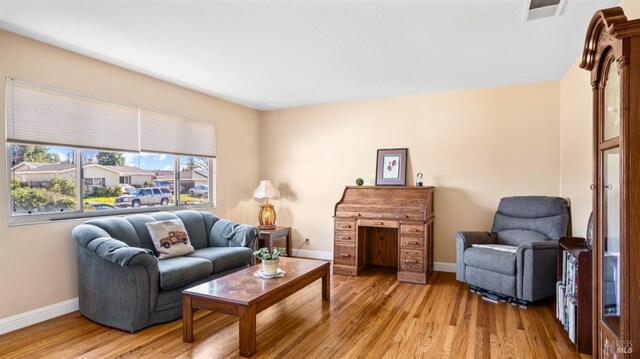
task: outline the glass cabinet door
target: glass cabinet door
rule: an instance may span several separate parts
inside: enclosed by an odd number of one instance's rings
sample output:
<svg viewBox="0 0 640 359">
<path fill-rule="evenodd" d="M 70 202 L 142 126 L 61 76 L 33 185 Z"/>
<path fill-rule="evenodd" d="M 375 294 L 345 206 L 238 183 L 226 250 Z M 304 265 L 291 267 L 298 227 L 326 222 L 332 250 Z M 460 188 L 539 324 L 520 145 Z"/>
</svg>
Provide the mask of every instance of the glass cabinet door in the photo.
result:
<svg viewBox="0 0 640 359">
<path fill-rule="evenodd" d="M 620 255 L 621 233 L 621 202 L 620 189 L 621 185 L 620 168 L 621 157 L 619 143 L 621 115 L 620 77 L 618 73 L 618 61 L 612 60 L 607 70 L 606 82 L 603 93 L 603 108 L 601 114 L 601 123 L 600 156 L 601 166 L 600 181 L 601 185 L 600 208 L 600 229 L 601 247 L 600 258 L 602 271 L 600 281 L 602 320 L 616 336 L 620 334 L 621 300 L 621 259 Z"/>
<path fill-rule="evenodd" d="M 620 136 L 620 122 L 621 118 L 620 107 L 620 79 L 618 71 L 617 61 L 613 61 L 610 65 L 608 70 L 606 86 L 604 90 L 604 113 L 603 140 L 607 140 L 616 137 Z"/>
<path fill-rule="evenodd" d="M 620 242 L 620 154 L 619 147 L 603 151 L 602 227 L 601 225 L 603 244 L 602 271 L 602 306 L 603 320 L 613 332 L 619 335 L 621 287 Z"/>
</svg>

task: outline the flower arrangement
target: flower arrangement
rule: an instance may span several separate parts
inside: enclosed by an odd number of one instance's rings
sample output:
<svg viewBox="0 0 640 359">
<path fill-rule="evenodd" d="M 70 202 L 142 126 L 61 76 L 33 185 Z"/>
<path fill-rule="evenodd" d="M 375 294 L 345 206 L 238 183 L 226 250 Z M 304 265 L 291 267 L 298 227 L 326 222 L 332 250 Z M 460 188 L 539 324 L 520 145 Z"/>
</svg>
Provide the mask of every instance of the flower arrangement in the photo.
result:
<svg viewBox="0 0 640 359">
<path fill-rule="evenodd" d="M 276 260 L 281 256 L 286 254 L 285 249 L 286 248 L 276 248 L 274 247 L 272 252 L 270 253 L 268 248 L 264 247 L 252 252 L 255 257 L 264 261 L 271 260 Z"/>
<path fill-rule="evenodd" d="M 262 263 L 262 271 L 265 275 L 272 276 L 276 276 L 278 273 L 279 257 L 285 254 L 285 248 L 276 248 L 274 247 L 272 252 L 270 253 L 268 248 L 264 247 L 257 250 L 253 253 L 256 258 L 261 259 Z"/>
</svg>

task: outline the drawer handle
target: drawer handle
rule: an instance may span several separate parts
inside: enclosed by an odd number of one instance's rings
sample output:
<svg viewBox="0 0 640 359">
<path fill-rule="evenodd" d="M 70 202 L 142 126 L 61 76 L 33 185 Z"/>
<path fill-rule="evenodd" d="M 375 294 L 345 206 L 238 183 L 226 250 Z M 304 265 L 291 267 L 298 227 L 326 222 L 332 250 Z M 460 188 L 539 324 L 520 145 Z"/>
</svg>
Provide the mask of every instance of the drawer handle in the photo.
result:
<svg viewBox="0 0 640 359">
<path fill-rule="evenodd" d="M 354 214 L 358 217 L 359 217 L 362 215 L 359 213 Z"/>
<path fill-rule="evenodd" d="M 348 240 L 350 240 L 353 239 L 349 236 L 342 236 L 341 239 L 346 240 L 344 239 Z"/>
<path fill-rule="evenodd" d="M 344 225 L 339 228 L 343 229 L 350 229 L 353 227 L 350 225 Z"/>
<path fill-rule="evenodd" d="M 405 218 L 405 219 L 409 217 L 406 215 L 397 215 L 396 218 Z"/>
<path fill-rule="evenodd" d="M 384 225 L 384 222 L 373 222 L 374 225 Z"/>
<path fill-rule="evenodd" d="M 417 245 L 420 243 L 416 241 L 408 241 L 408 244 Z"/>
<path fill-rule="evenodd" d="M 348 258 L 352 256 L 351 255 L 346 253 L 341 253 L 340 256 L 344 258 Z"/>
<path fill-rule="evenodd" d="M 377 217 L 379 218 L 381 218 L 385 215 L 381 214 L 378 214 Z"/>
<path fill-rule="evenodd" d="M 409 230 L 408 231 L 408 232 L 417 233 L 421 232 L 421 230 L 417 229 L 411 229 Z"/>
<path fill-rule="evenodd" d="M 404 263 L 416 264 L 419 262 L 416 260 L 403 260 Z"/>
</svg>

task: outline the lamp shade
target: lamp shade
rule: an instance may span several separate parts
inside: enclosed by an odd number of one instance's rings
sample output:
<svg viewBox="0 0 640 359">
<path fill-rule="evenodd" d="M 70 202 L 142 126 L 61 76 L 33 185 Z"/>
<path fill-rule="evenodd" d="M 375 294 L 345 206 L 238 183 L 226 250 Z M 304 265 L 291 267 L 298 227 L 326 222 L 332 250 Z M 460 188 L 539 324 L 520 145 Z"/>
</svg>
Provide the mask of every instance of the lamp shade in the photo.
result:
<svg viewBox="0 0 640 359">
<path fill-rule="evenodd" d="M 253 197 L 257 199 L 269 198 L 270 199 L 275 198 L 281 196 L 277 188 L 271 184 L 270 180 L 261 180 L 257 188 L 254 190 Z"/>
</svg>

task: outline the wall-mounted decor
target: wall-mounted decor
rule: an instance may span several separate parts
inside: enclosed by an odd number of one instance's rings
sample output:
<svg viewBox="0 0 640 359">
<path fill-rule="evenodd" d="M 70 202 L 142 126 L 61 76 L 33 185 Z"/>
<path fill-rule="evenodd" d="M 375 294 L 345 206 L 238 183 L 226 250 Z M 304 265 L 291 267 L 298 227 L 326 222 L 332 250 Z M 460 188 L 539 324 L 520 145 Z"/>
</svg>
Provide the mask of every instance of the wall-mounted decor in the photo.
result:
<svg viewBox="0 0 640 359">
<path fill-rule="evenodd" d="M 407 166 L 406 164 L 408 148 L 399 148 L 397 149 L 378 149 L 377 152 L 376 179 L 376 185 L 389 185 L 402 186 L 406 185 L 406 170 Z"/>
</svg>

